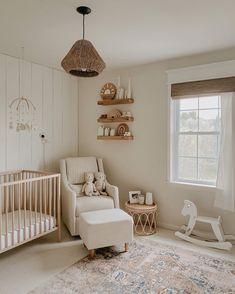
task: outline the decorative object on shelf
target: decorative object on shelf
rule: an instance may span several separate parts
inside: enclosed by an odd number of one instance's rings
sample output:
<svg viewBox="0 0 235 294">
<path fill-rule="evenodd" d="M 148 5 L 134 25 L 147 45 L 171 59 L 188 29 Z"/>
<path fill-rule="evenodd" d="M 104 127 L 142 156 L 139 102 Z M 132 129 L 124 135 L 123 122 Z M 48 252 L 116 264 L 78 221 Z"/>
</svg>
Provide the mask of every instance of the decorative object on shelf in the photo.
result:
<svg viewBox="0 0 235 294">
<path fill-rule="evenodd" d="M 151 192 L 147 192 L 146 195 L 145 204 L 148 205 L 153 205 L 153 196 Z"/>
<path fill-rule="evenodd" d="M 129 128 L 127 124 L 125 123 L 121 123 L 123 124 L 119 124 L 119 126 L 117 128 L 117 135 L 120 136 L 124 136 L 125 132 L 129 132 Z"/>
<path fill-rule="evenodd" d="M 100 119 L 106 119 L 107 118 L 107 114 L 102 114 L 100 117 Z"/>
<path fill-rule="evenodd" d="M 133 118 L 131 112 L 127 111 L 128 112 L 125 111 L 123 112 L 122 113 L 121 117 L 128 119 L 129 119 Z"/>
<path fill-rule="evenodd" d="M 98 128 L 97 135 L 100 136 L 104 136 L 104 126 L 99 126 Z"/>
<path fill-rule="evenodd" d="M 98 196 L 99 194 L 99 193 L 96 188 L 94 182 L 93 184 L 94 178 L 94 174 L 91 172 L 86 172 L 85 175 L 85 183 L 82 188 L 82 193 L 83 193 L 87 196 Z"/>
<path fill-rule="evenodd" d="M 102 88 L 100 94 L 101 98 L 105 100 L 106 99 L 114 99 L 117 91 L 116 86 L 112 83 L 106 83 Z"/>
<path fill-rule="evenodd" d="M 129 202 L 132 204 L 137 203 L 139 202 L 138 198 L 141 194 L 141 191 L 129 191 Z"/>
<path fill-rule="evenodd" d="M 115 99 L 119 99 L 119 95 L 121 84 L 121 79 L 119 75 L 117 78 L 117 89 L 115 97 Z"/>
<path fill-rule="evenodd" d="M 130 202 L 126 202 L 125 205 L 125 209 L 128 214 L 132 216 L 134 223 L 134 229 L 136 234 L 144 236 L 145 235 L 150 235 L 156 233 L 157 221 L 157 206 L 158 205 L 154 204 L 151 206 L 144 205 L 138 204 L 131 204 Z"/>
<path fill-rule="evenodd" d="M 217 218 L 202 216 L 198 216 L 197 212 L 197 208 L 195 204 L 188 200 L 184 200 L 184 206 L 181 212 L 182 216 L 189 216 L 189 221 L 187 226 L 183 226 L 180 231 L 175 232 L 176 236 L 184 240 L 198 245 L 215 248 L 227 250 L 231 250 L 233 244 L 227 240 L 235 240 L 235 236 L 231 235 L 224 235 L 222 224 L 222 220 L 220 216 Z M 211 239 L 208 234 L 203 233 L 199 231 L 194 230 L 197 221 L 201 223 L 205 223 L 211 225 L 213 232 Z M 192 235 L 203 239 L 201 240 L 190 235 Z"/>
<path fill-rule="evenodd" d="M 125 92 L 124 88 L 120 88 L 118 99 L 124 99 L 124 92 Z"/>
<path fill-rule="evenodd" d="M 130 137 L 131 136 L 131 132 L 129 131 L 127 132 L 125 132 L 123 136 L 126 137 Z"/>
<path fill-rule="evenodd" d="M 104 135 L 107 136 L 111 135 L 110 134 L 110 128 L 106 127 L 104 131 Z"/>
<path fill-rule="evenodd" d="M 9 105 L 9 129 L 14 129 L 18 132 L 23 131 L 29 131 L 36 130 L 37 128 L 35 120 L 36 110 L 36 108 L 32 102 L 29 98 L 23 96 L 24 90 L 24 79 L 23 75 L 21 76 L 22 71 L 23 73 L 22 64 L 22 63 L 24 59 L 24 49 L 22 46 L 21 50 L 22 48 L 19 70 L 19 98 L 14 99 Z"/>
<path fill-rule="evenodd" d="M 64 69 L 68 73 L 75 76 L 86 77 L 93 77 L 98 75 L 104 70 L 105 66 L 104 62 L 91 42 L 85 39 L 85 15 L 90 14 L 91 10 L 89 7 L 83 6 L 77 7 L 77 12 L 83 15 L 83 39 L 77 41 L 72 47 L 68 53 L 64 58 L 61 63 L 61 65 Z"/>
<path fill-rule="evenodd" d="M 104 173 L 102 172 L 99 172 L 95 173 L 95 185 L 97 192 L 101 195 L 107 196 L 106 188 L 106 184 L 105 181 L 106 177 Z"/>
<path fill-rule="evenodd" d="M 115 136 L 116 132 L 116 131 L 113 127 L 110 131 L 110 136 Z"/>
<path fill-rule="evenodd" d="M 138 198 L 138 203 L 142 205 L 144 204 L 145 200 L 145 199 L 144 195 L 139 195 Z"/>
<path fill-rule="evenodd" d="M 127 96 L 124 98 L 132 98 L 131 82 L 131 80 L 129 77 L 128 83 Z"/>
<path fill-rule="evenodd" d="M 115 110 L 111 110 L 107 115 L 108 120 L 109 119 L 113 119 L 118 118 L 122 116 L 122 112 L 120 110 L 116 109 L 113 109 Z"/>
</svg>

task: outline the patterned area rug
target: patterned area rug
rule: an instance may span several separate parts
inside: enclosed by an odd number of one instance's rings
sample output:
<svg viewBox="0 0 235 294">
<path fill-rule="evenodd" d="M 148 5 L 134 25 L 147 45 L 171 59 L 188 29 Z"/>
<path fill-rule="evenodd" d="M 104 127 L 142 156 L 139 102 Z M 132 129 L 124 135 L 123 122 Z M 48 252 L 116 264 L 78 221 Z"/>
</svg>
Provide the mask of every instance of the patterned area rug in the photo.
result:
<svg viewBox="0 0 235 294">
<path fill-rule="evenodd" d="M 202 255 L 195 252 L 176 247 L 160 244 L 145 238 L 140 238 L 131 245 L 128 253 L 123 253 L 121 248 L 107 248 L 98 251 L 96 257 L 92 260 L 87 257 L 70 267 L 51 279 L 45 284 L 33 290 L 30 294 L 52 294 L 56 293 L 65 294 L 71 293 L 88 294 L 92 293 L 103 294 L 110 293 L 114 294 L 145 293 L 183 294 L 194 293 L 235 293 L 235 263 L 220 259 L 216 259 L 206 255 Z"/>
</svg>

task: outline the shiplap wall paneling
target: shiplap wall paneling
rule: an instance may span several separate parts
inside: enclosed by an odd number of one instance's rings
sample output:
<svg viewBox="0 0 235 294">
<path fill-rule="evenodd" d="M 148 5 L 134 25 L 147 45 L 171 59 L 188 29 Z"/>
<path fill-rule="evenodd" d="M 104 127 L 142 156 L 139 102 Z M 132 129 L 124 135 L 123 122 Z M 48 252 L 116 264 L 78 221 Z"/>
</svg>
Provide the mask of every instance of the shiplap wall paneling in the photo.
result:
<svg viewBox="0 0 235 294">
<path fill-rule="evenodd" d="M 49 68 L 44 68 L 43 73 L 43 110 L 42 129 L 42 133 L 45 135 L 46 143 L 42 144 L 43 151 L 43 155 L 45 158 L 44 166 L 44 170 L 50 170 L 50 168 L 53 164 L 53 121 L 54 117 L 53 104 L 53 91 L 54 87 L 53 82 L 53 70 Z"/>
<path fill-rule="evenodd" d="M 43 171 L 44 167 L 43 146 L 39 136 L 43 128 L 43 111 L 42 113 L 43 107 L 43 67 L 39 65 L 33 64 L 32 65 L 32 94 L 31 99 L 33 103 L 36 108 L 35 118 L 37 129 L 37 130 L 32 132 L 31 134 L 32 140 L 32 168 L 37 170 L 39 169 Z"/>
<path fill-rule="evenodd" d="M 63 76 L 61 72 L 54 70 L 53 73 L 53 84 L 54 88 L 53 95 L 53 106 L 54 110 L 53 129 L 53 147 L 54 155 L 53 153 L 54 158 L 53 163 L 54 161 L 53 168 L 53 169 L 57 170 L 59 169 L 59 165 L 58 158 L 63 158 L 63 153 L 61 150 L 62 144 L 63 146 L 63 136 L 62 132 L 63 128 L 63 119 L 62 106 L 63 108 L 62 101 L 62 86 Z"/>
<path fill-rule="evenodd" d="M 6 120 L 6 116 L 5 114 L 7 109 L 6 108 L 6 57 L 2 55 L 0 55 L 0 170 L 5 170 L 6 166 Z"/>
<path fill-rule="evenodd" d="M 9 129 L 9 105 L 12 101 L 14 99 L 19 97 L 19 60 L 16 59 L 11 57 L 7 57 L 7 66 L 6 73 L 7 71 L 6 92 L 6 97 L 7 109 L 6 114 L 7 120 L 6 133 L 7 131 L 6 142 L 6 154 L 7 160 L 6 169 L 9 170 L 13 170 L 20 167 L 20 159 L 19 161 L 20 155 L 19 150 L 20 134 L 15 131 L 15 129 Z"/>
<path fill-rule="evenodd" d="M 32 148 L 31 144 L 32 144 L 30 132 L 26 131 L 19 133 L 19 168 L 22 169 L 26 169 L 30 167 L 31 167 L 32 154 Z M 20 75 L 20 95 L 18 96 L 23 96 L 29 99 L 31 99 L 31 78 L 32 70 L 31 63 L 24 61 L 19 61 L 20 67 L 19 65 Z M 24 112 L 25 119 L 26 124 L 27 122 L 26 120 L 28 111 L 25 106 L 25 114 Z M 29 109 L 30 112 L 32 110 L 30 109 Z"/>
<path fill-rule="evenodd" d="M 72 135 L 72 139 L 73 151 L 72 156 L 77 156 L 78 152 L 78 139 L 79 141 L 78 134 L 78 96 L 78 82 L 72 76 L 72 81 L 71 85 L 73 101 L 73 107 L 72 112 L 73 110 L 73 116 L 72 129 L 75 130 L 73 137 Z"/>
<path fill-rule="evenodd" d="M 77 79 L 57 70 L 35 64 L 0 54 L 0 171 L 16 169 L 29 169 L 59 171 L 59 159 L 70 156 L 77 156 L 78 152 L 78 84 Z M 19 98 L 20 96 L 24 96 L 30 99 L 36 108 L 35 117 L 35 125 L 37 128 L 31 132 L 25 131 L 18 132 L 14 129 L 9 129 L 10 113 L 9 105 L 15 98 Z M 42 142 L 39 134 L 45 134 L 46 143 Z"/>
<path fill-rule="evenodd" d="M 63 144 L 62 157 L 68 157 L 72 156 L 72 138 L 74 134 L 74 130 L 72 124 L 73 120 L 72 99 L 71 78 L 67 75 L 63 75 L 62 98 L 63 97 L 62 101 L 62 105 L 63 125 L 63 133 L 62 131 L 63 136 L 62 141 L 63 139 Z"/>
</svg>

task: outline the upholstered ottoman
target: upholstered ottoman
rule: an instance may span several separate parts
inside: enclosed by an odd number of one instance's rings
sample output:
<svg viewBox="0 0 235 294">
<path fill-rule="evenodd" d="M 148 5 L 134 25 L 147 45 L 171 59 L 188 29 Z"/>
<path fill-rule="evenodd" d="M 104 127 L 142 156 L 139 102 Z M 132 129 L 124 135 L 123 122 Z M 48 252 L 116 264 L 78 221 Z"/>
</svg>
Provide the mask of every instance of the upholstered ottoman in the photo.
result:
<svg viewBox="0 0 235 294">
<path fill-rule="evenodd" d="M 105 247 L 111 246 L 119 244 L 125 244 L 125 251 L 129 250 L 128 249 L 128 243 L 132 242 L 133 238 L 133 222 L 132 218 L 126 213 L 120 209 L 116 208 L 112 209 L 109 209 L 93 211 L 81 213 L 79 221 L 79 228 L 80 236 L 89 251 L 89 254 L 92 258 L 95 254 L 95 249 Z"/>
</svg>

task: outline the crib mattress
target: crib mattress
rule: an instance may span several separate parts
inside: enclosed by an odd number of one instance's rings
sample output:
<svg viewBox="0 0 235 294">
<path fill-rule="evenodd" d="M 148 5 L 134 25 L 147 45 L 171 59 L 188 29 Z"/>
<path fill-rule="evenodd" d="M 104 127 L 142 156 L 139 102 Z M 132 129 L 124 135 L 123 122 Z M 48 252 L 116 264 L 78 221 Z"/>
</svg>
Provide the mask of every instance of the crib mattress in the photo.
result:
<svg viewBox="0 0 235 294">
<path fill-rule="evenodd" d="M 42 214 L 42 216 L 40 219 L 40 213 L 35 214 L 35 212 L 31 212 L 31 226 L 30 223 L 30 211 L 26 210 L 26 218 L 24 218 L 24 211 L 20 209 L 20 229 L 19 226 L 19 215 L 18 211 L 15 212 L 14 219 L 14 231 L 12 234 L 12 213 L 8 213 L 8 231 L 6 235 L 6 214 L 2 214 L 2 233 L 0 236 L 1 240 L 0 245 L 0 251 L 14 245 L 18 244 L 20 242 L 26 241 L 33 237 L 34 237 L 41 233 L 45 233 L 55 227 L 56 223 L 55 218 L 46 214 Z M 24 227 L 26 228 L 24 234 Z M 30 231 L 30 226 L 31 228 L 31 234 Z M 8 235 L 8 240 L 6 239 Z"/>
</svg>

